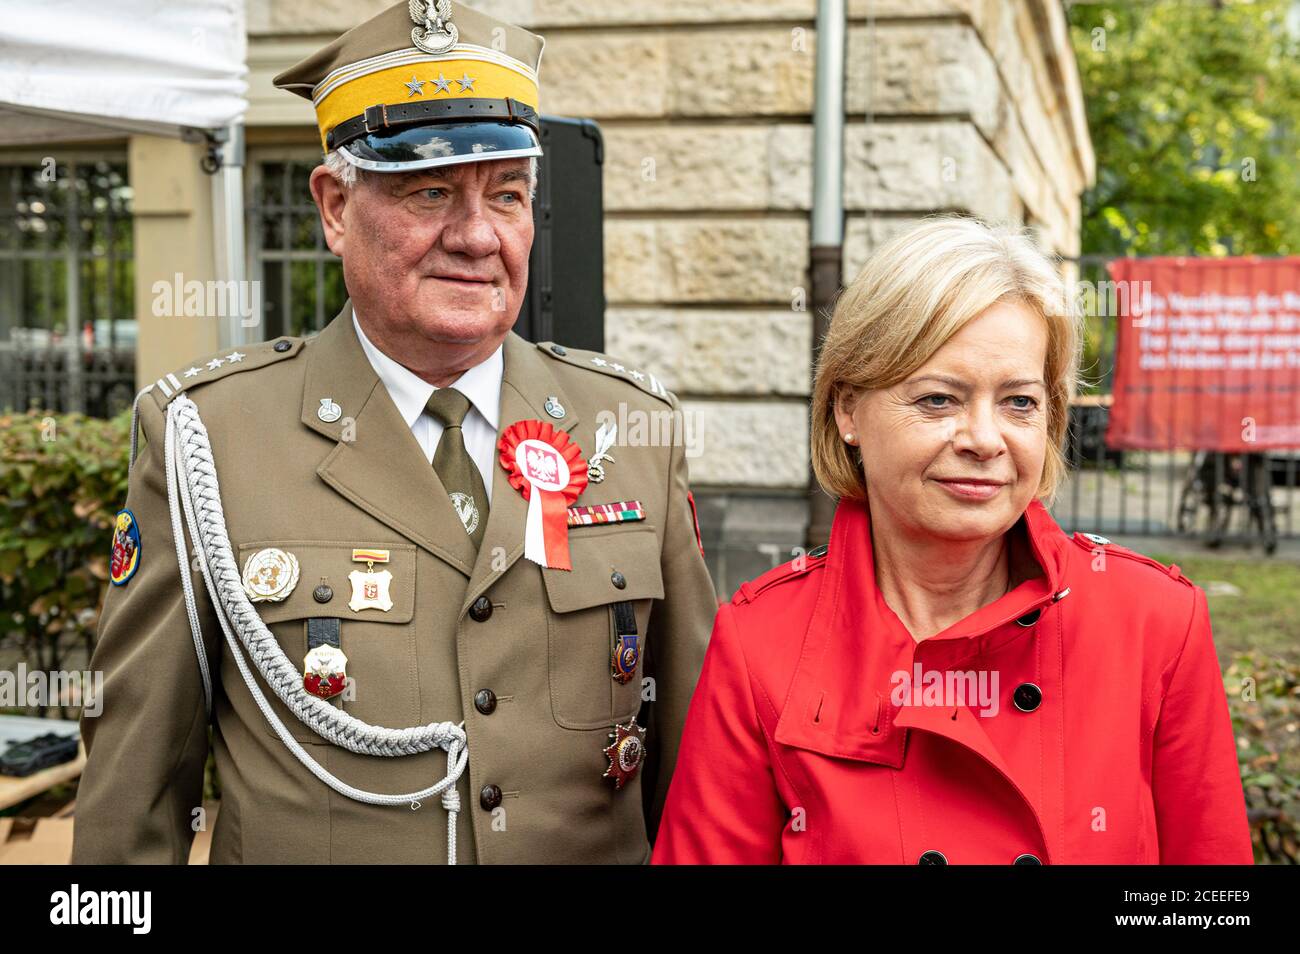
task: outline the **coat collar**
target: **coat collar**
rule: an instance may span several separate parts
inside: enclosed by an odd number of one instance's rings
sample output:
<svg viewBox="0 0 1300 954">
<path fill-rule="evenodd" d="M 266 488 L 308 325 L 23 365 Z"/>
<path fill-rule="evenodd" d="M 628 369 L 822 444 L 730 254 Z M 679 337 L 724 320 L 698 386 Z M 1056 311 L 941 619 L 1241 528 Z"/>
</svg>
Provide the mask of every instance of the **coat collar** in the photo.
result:
<svg viewBox="0 0 1300 954">
<path fill-rule="evenodd" d="M 867 502 L 843 499 L 837 507 L 819 590 L 787 699 L 775 732 L 776 741 L 829 755 L 902 765 L 903 732 L 890 731 L 898 709 L 889 703 L 891 673 L 911 667 L 917 647 L 877 588 Z M 949 641 L 966 640 L 988 633 L 1053 604 L 1068 592 L 1064 582 L 1069 556 L 1069 542 L 1040 501 L 1034 499 L 1021 518 L 1040 575 L 1025 581 L 997 600 L 922 643 L 927 649 Z M 961 644 L 949 643 L 950 648 L 962 649 Z"/>
<path fill-rule="evenodd" d="M 526 504 L 499 467 L 495 472 L 491 507 L 482 547 L 475 552 L 435 471 L 429 464 L 409 426 L 366 355 L 351 320 L 352 308 L 350 300 L 307 348 L 301 411 L 301 423 L 336 443 L 316 470 L 321 479 L 338 493 L 414 543 L 476 581 L 466 596 L 469 603 L 522 554 Z M 548 360 L 531 344 L 511 331 L 502 345 L 503 367 L 498 407 L 500 426 L 506 427 L 520 419 L 551 420 L 544 410 L 547 399 L 553 396 L 568 409 L 576 407 L 556 382 Z M 324 399 L 339 405 L 342 414 L 336 422 L 321 421 L 318 412 Z M 571 409 L 564 420 L 551 423 L 567 432 L 580 421 Z M 503 547 L 504 559 L 492 560 L 493 547 Z M 427 506 L 411 505 L 426 500 Z"/>
</svg>

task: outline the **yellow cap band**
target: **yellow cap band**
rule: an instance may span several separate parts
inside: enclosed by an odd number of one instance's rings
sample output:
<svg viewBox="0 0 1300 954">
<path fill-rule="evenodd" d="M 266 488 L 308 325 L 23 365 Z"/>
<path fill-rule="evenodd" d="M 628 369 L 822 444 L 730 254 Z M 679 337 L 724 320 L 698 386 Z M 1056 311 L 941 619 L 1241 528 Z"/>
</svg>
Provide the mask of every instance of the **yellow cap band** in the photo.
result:
<svg viewBox="0 0 1300 954">
<path fill-rule="evenodd" d="M 339 124 L 363 113 L 366 108 L 379 105 L 389 106 L 412 101 L 483 98 L 500 99 L 513 98 L 538 110 L 539 93 L 537 84 L 516 70 L 491 62 L 475 59 L 450 59 L 397 66 L 363 75 L 342 84 L 328 94 L 316 107 L 319 131 L 324 149 L 329 131 Z M 440 75 L 447 80 L 449 92 L 438 91 L 436 81 Z M 414 96 L 407 85 L 413 79 L 424 84 Z M 468 88 L 463 87 L 461 80 L 467 77 L 473 81 Z"/>
</svg>

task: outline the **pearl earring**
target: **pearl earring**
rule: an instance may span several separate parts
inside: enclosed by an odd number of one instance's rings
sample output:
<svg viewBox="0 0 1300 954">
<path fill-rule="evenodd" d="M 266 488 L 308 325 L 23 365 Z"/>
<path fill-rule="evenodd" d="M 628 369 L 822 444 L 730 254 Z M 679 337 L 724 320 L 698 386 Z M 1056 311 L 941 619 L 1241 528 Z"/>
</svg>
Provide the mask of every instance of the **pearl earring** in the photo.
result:
<svg viewBox="0 0 1300 954">
<path fill-rule="evenodd" d="M 844 434 L 844 440 L 849 444 L 854 444 L 855 440 L 855 436 L 852 432 Z"/>
</svg>

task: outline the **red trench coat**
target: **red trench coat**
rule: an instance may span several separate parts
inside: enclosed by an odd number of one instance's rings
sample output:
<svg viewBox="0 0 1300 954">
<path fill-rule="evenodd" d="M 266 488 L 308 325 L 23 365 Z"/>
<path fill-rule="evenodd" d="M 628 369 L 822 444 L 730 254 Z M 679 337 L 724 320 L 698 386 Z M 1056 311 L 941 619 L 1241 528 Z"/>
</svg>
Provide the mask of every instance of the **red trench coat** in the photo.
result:
<svg viewBox="0 0 1300 954">
<path fill-rule="evenodd" d="M 828 554 L 786 564 L 743 586 L 718 613 L 702 673 L 693 697 L 653 857 L 655 863 L 1121 864 L 1252 863 L 1252 851 L 1231 726 L 1204 593 L 1177 570 L 1096 537 L 1066 535 L 1037 500 L 1021 521 L 1042 574 L 917 645 L 876 588 L 867 505 L 843 500 L 836 511 Z M 975 696 L 908 694 L 904 674 L 923 687 L 930 671 L 984 672 L 987 695 Z"/>
</svg>

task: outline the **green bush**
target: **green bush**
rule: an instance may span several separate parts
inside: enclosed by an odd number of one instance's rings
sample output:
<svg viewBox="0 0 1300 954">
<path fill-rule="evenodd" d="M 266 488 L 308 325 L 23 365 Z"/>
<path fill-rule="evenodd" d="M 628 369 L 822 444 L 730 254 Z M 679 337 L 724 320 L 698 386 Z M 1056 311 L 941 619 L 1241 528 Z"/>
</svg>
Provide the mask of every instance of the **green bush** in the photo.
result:
<svg viewBox="0 0 1300 954">
<path fill-rule="evenodd" d="M 1237 655 L 1224 674 L 1255 853 L 1257 862 L 1292 864 L 1300 862 L 1300 666 L 1254 651 Z"/>
<path fill-rule="evenodd" d="M 0 650 L 7 659 L 19 654 L 31 669 L 58 670 L 80 666 L 89 658 L 107 584 L 114 516 L 126 499 L 130 418 L 128 411 L 111 420 L 31 412 L 0 416 L 0 607 Z M 81 651 L 85 658 L 70 658 Z"/>
</svg>

